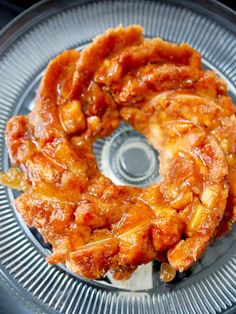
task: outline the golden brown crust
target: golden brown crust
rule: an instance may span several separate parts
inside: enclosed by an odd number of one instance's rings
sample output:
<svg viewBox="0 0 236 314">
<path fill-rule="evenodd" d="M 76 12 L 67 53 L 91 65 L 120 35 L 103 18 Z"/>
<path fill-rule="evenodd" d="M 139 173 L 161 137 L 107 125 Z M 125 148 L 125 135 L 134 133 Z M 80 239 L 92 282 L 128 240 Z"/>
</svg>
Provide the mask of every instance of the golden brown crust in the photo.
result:
<svg viewBox="0 0 236 314">
<path fill-rule="evenodd" d="M 149 262 L 156 258 L 163 261 L 167 256 L 172 268 L 181 271 L 187 269 L 200 257 L 211 240 L 219 230 L 226 232 L 236 217 L 236 192 L 235 188 L 236 168 L 236 126 L 235 109 L 231 100 L 227 95 L 226 85 L 214 72 L 201 70 L 200 54 L 186 44 L 177 45 L 158 39 L 144 40 L 142 27 L 136 26 L 125 28 L 120 26 L 98 37 L 81 53 L 75 50 L 65 51 L 50 62 L 44 74 L 35 102 L 34 108 L 28 117 L 14 117 L 9 120 L 6 131 L 6 139 L 12 165 L 21 166 L 27 178 L 24 192 L 16 201 L 16 207 L 28 225 L 37 227 L 45 239 L 51 243 L 54 251 L 48 258 L 49 263 L 65 263 L 71 271 L 91 279 L 103 277 L 109 269 L 116 279 L 127 279 L 140 264 Z M 99 137 L 109 135 L 118 125 L 122 119 L 144 134 L 148 140 L 160 153 L 162 182 L 144 189 L 125 186 L 116 186 L 99 172 L 92 149 L 92 143 Z"/>
</svg>

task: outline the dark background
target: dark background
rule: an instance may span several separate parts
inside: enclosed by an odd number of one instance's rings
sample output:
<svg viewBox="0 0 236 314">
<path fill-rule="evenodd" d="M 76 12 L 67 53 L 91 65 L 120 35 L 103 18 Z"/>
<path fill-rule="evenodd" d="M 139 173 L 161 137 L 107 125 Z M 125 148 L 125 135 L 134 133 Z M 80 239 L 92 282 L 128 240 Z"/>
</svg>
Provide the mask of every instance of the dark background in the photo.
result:
<svg viewBox="0 0 236 314">
<path fill-rule="evenodd" d="M 18 15 L 31 6 L 39 1 L 32 0 L 18 1 L 8 1 L 0 0 L 0 30 L 9 22 Z M 33 314 L 35 313 L 30 313 L 27 309 L 20 304 L 7 292 L 0 286 L 0 314 Z M 236 1 L 230 1 L 224 0 L 222 1 L 218 1 L 230 7 L 231 9 L 236 10 Z"/>
</svg>

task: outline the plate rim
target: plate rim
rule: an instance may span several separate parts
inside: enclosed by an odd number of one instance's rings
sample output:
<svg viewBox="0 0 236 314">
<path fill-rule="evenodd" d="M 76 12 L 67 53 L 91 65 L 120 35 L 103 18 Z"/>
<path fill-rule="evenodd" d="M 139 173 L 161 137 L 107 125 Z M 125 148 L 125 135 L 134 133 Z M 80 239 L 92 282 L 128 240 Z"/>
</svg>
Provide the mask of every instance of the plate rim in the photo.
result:
<svg viewBox="0 0 236 314">
<path fill-rule="evenodd" d="M 35 4 L 17 16 L 0 31 L 0 55 L 14 42 L 15 38 L 19 37 L 26 27 L 30 27 L 30 24 L 34 23 L 39 22 L 42 16 L 46 17 L 45 14 L 46 12 L 48 17 L 52 14 L 54 14 L 62 8 L 70 7 L 76 4 L 79 5 L 86 4 L 95 2 L 92 0 L 78 0 L 64 1 L 56 0 L 52 1 L 48 0 L 42 0 Z M 236 12 L 232 9 L 216 0 L 201 0 L 195 1 L 187 0 L 183 0 L 177 5 L 195 10 L 203 15 L 207 15 L 216 18 L 222 24 L 236 34 Z M 168 0 L 164 2 L 176 4 L 176 0 Z M 147 0 L 153 2 L 160 2 L 160 0 Z M 131 0 L 137 3 L 140 0 Z M 207 14 L 204 12 L 203 8 L 207 10 Z M 127 2 L 131 1 L 129 0 L 122 0 Z M 104 2 L 105 0 L 99 0 Z"/>
<path fill-rule="evenodd" d="M 62 1 L 58 0 L 54 1 L 47 0 L 43 0 L 26 10 L 15 18 L 0 31 L 0 52 L 1 58 L 15 40 L 23 34 L 25 30 L 31 27 L 31 24 L 35 26 L 42 20 L 42 16 L 45 19 L 59 12 L 63 8 L 69 8 L 75 5 L 81 6 L 81 5 L 96 2 L 92 0 L 82 0 Z M 227 28 L 236 35 L 236 12 L 215 0 L 198 0 L 197 2 L 193 2 L 190 0 L 182 0 L 178 5 L 182 7 L 189 8 L 194 11 L 203 15 L 207 15 L 215 18 L 222 25 Z M 25 297 L 23 287 L 14 285 L 14 277 L 13 280 L 5 275 L 0 266 L 0 284 L 3 283 L 3 288 L 7 287 L 9 291 L 14 292 L 14 296 L 18 299 L 20 303 L 30 310 L 38 311 L 34 313 L 53 313 L 55 312 L 48 307 L 46 312 L 43 308 L 40 300 L 36 300 L 30 296 L 30 299 Z M 235 308 L 227 309 L 225 313 L 230 314 L 234 313 Z M 165 3 L 176 4 L 176 0 L 169 0 Z M 160 0 L 149 0 L 149 2 L 163 2 Z M 118 0 L 118 2 L 129 2 L 129 0 Z M 140 0 L 131 0 L 134 2 L 138 2 Z M 99 2 L 104 2 L 107 0 L 100 0 Z M 38 310 L 36 307 L 36 303 L 39 308 Z M 226 24 L 222 23 L 226 20 Z"/>
</svg>

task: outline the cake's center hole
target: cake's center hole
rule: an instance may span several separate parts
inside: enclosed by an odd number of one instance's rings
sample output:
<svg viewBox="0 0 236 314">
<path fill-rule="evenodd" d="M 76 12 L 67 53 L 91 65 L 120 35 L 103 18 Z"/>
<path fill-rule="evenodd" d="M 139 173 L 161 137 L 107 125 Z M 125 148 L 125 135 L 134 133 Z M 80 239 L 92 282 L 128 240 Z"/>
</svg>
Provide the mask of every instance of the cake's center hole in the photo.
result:
<svg viewBox="0 0 236 314">
<path fill-rule="evenodd" d="M 158 154 L 151 145 L 148 144 L 146 138 L 127 124 L 122 122 L 119 128 L 108 137 L 105 139 L 101 139 L 94 143 L 94 151 L 100 170 L 116 184 L 123 185 L 146 186 L 153 182 L 159 182 L 159 167 Z"/>
<path fill-rule="evenodd" d="M 122 175 L 127 176 L 131 178 L 141 178 L 146 176 L 153 169 L 155 160 L 155 155 L 150 146 L 143 142 L 142 142 L 136 138 L 125 141 L 118 151 L 117 154 L 118 169 Z"/>
</svg>

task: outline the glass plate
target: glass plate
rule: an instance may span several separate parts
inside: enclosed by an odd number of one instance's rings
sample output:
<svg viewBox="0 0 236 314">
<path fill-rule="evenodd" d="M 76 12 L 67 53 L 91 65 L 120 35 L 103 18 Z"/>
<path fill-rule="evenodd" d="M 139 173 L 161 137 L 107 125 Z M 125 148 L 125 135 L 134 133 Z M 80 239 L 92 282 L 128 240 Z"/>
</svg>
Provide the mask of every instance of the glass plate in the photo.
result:
<svg viewBox="0 0 236 314">
<path fill-rule="evenodd" d="M 204 66 L 218 72 L 227 82 L 231 95 L 235 100 L 236 92 L 236 54 L 235 13 L 212 1 L 168 1 L 62 1 L 44 1 L 22 15 L 7 27 L 0 35 L 0 160 L 2 170 L 7 170 L 9 163 L 3 137 L 6 122 L 12 115 L 27 113 L 32 106 L 32 102 L 43 71 L 48 62 L 62 50 L 72 48 L 80 49 L 91 42 L 92 38 L 110 27 L 114 27 L 121 23 L 125 26 L 134 23 L 142 25 L 145 30 L 145 36 L 150 38 L 158 36 L 174 42 L 187 42 L 202 53 Z M 0 279 L 3 284 L 35 313 L 129 314 L 168 313 L 234 313 L 236 305 L 236 228 L 221 240 L 215 241 L 201 260 L 188 271 L 178 275 L 175 281 L 170 284 L 161 283 L 159 279 L 159 263 L 153 263 L 141 267 L 128 282 L 117 282 L 111 279 L 109 275 L 102 281 L 87 281 L 68 272 L 64 266 L 51 266 L 46 263 L 45 257 L 50 251 L 50 246 L 44 242 L 35 228 L 28 229 L 11 205 L 17 193 L 0 186 Z M 113 141 L 111 137 L 103 141 L 97 142 L 94 149 L 99 164 L 104 159 L 103 148 Z M 115 134 L 134 132 L 123 123 Z M 151 180 L 159 178 L 154 169 L 155 175 Z"/>
</svg>

